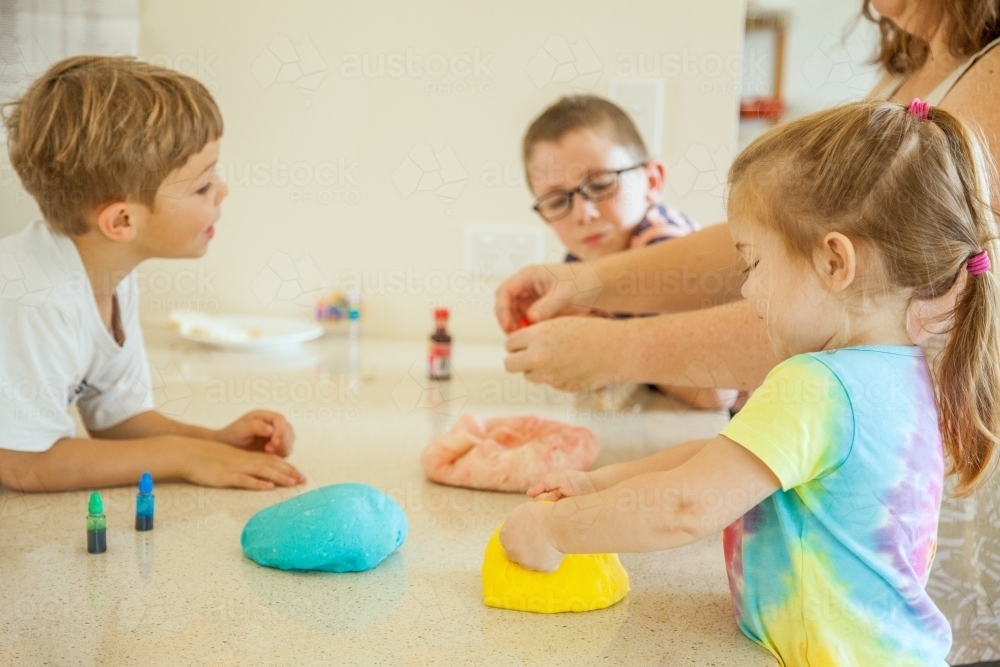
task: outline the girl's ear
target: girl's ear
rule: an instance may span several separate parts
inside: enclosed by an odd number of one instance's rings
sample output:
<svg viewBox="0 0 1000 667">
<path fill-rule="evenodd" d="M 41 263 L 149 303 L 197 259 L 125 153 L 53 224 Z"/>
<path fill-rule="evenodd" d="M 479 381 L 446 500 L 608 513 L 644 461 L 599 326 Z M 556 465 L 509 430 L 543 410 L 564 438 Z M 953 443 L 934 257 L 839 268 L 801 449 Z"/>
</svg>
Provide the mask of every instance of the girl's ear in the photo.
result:
<svg viewBox="0 0 1000 667">
<path fill-rule="evenodd" d="M 838 232 L 830 232 L 823 240 L 823 246 L 820 252 L 819 261 L 819 272 L 830 292 L 840 292 L 852 284 L 855 278 L 857 267 L 857 259 L 853 243 L 844 235 Z"/>
</svg>

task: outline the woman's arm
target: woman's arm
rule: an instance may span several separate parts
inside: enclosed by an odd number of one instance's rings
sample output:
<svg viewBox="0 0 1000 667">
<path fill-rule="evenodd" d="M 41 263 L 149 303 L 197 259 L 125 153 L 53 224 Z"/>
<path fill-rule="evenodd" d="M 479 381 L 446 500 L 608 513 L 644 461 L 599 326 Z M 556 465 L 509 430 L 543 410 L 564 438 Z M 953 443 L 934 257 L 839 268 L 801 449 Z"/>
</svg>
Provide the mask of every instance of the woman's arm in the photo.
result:
<svg viewBox="0 0 1000 667">
<path fill-rule="evenodd" d="M 674 385 L 659 384 L 655 385 L 660 392 L 671 397 L 687 406 L 700 410 L 729 410 L 735 405 L 739 398 L 739 391 L 734 389 L 687 387 Z"/>
<path fill-rule="evenodd" d="M 523 372 L 527 380 L 567 391 L 580 391 L 599 388 L 613 382 L 630 382 L 706 388 L 717 387 L 745 390 L 755 389 L 779 361 L 767 338 L 766 326 L 745 300 L 710 309 L 627 320 L 568 317 L 557 318 L 515 331 L 507 338 L 505 367 L 508 372 Z"/>
<path fill-rule="evenodd" d="M 665 242 L 610 255 L 594 263 L 597 276 L 605 285 L 594 306 L 605 311 L 618 312 L 621 306 L 628 306 L 627 311 L 639 313 L 662 312 L 678 312 L 716 306 L 740 298 L 740 290 L 745 278 L 743 271 L 745 263 L 736 249 L 727 224 L 720 223 L 694 233 Z"/>
<path fill-rule="evenodd" d="M 777 356 L 769 339 L 765 323 L 755 312 L 749 301 L 740 301 L 712 308 L 637 320 L 626 339 L 620 343 L 625 349 L 621 371 L 630 376 L 650 376 L 649 383 L 705 388 L 717 387 L 744 390 L 755 390 L 782 359 Z"/>
<path fill-rule="evenodd" d="M 551 571 L 557 568 L 563 554 L 578 553 L 641 552 L 665 550 L 692 543 L 723 529 L 780 488 L 780 481 L 763 462 L 742 446 L 720 435 L 708 442 L 697 454 L 681 465 L 669 471 L 643 473 L 597 493 L 566 498 L 552 504 L 530 502 L 516 508 L 508 517 L 501 530 L 500 539 L 510 558 L 530 569 Z"/>
<path fill-rule="evenodd" d="M 695 233 L 666 242 L 613 254 L 593 262 L 577 262 L 528 266 L 505 281 L 496 292 L 496 315 L 502 329 L 508 333 L 516 330 L 522 317 L 526 317 L 533 323 L 582 308 L 594 308 L 610 312 L 650 313 L 655 312 L 676 312 L 709 307 L 729 302 L 737 298 L 743 281 L 743 261 L 735 249 L 727 224 L 718 224 Z"/>
</svg>

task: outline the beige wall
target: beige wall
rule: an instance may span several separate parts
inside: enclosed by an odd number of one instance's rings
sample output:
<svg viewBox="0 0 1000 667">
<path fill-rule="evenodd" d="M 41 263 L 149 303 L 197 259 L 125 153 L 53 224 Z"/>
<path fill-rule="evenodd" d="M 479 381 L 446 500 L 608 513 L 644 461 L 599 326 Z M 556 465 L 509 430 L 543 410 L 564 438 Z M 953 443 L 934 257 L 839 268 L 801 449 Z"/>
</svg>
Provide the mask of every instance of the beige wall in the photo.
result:
<svg viewBox="0 0 1000 667">
<path fill-rule="evenodd" d="M 722 217 L 722 181 L 732 154 L 736 128 L 736 84 L 743 12 L 740 0 L 542 3 L 524 2 L 321 3 L 298 0 L 247 3 L 146 0 L 141 3 L 140 56 L 195 75 L 214 91 L 227 123 L 220 163 L 232 189 L 208 254 L 199 261 L 149 262 L 143 269 L 145 323 L 156 326 L 178 305 L 219 312 L 306 313 L 320 285 L 362 278 L 365 329 L 376 336 L 424 337 L 431 327 L 430 302 L 452 306 L 458 339 L 497 340 L 500 336 L 491 315 L 493 284 L 463 272 L 463 231 L 471 224 L 537 227 L 542 224 L 529 209 L 531 199 L 522 182 L 518 148 L 522 131 L 534 115 L 558 96 L 576 90 L 607 94 L 615 75 L 662 78 L 665 94 L 661 152 L 669 167 L 668 200 L 706 224 Z M 19 201 L 0 212 L 0 232 L 19 228 L 31 213 L 30 203 Z M 13 203 L 19 189 L 7 179 L 0 183 L 0 198 Z M 546 256 L 559 257 L 557 240 L 546 231 Z"/>
</svg>

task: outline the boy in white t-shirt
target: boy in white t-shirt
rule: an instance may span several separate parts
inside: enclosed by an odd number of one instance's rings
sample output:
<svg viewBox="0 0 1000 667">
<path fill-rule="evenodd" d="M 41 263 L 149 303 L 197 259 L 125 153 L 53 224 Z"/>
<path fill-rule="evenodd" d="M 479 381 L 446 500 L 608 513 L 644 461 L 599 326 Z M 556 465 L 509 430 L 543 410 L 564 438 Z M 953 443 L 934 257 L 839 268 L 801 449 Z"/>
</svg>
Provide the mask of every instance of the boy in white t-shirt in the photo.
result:
<svg viewBox="0 0 1000 667">
<path fill-rule="evenodd" d="M 146 469 L 157 479 L 182 479 L 196 484 L 263 489 L 300 484 L 305 478 L 283 458 L 291 452 L 295 432 L 280 414 L 257 409 L 218 431 L 179 423 L 153 410 L 149 370 L 138 320 L 137 265 L 149 258 L 194 258 L 204 255 L 228 189 L 215 173 L 223 124 L 218 108 L 205 87 L 190 77 L 126 57 L 81 56 L 64 60 L 49 68 L 4 114 L 11 162 L 27 192 L 35 198 L 45 219 L 0 240 L 0 274 L 7 279 L 0 292 L 0 484 L 23 491 L 53 491 L 135 483 Z M 69 407 L 76 404 L 91 438 L 75 438 Z"/>
</svg>

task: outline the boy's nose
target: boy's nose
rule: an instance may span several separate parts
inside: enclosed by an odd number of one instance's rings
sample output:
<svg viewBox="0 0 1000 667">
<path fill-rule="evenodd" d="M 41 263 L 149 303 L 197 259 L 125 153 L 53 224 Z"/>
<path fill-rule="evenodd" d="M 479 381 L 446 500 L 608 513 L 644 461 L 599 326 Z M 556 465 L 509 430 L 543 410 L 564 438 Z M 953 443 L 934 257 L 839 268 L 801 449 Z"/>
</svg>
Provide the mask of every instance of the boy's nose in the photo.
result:
<svg viewBox="0 0 1000 667">
<path fill-rule="evenodd" d="M 577 192 L 573 199 L 573 209 L 572 214 L 575 220 L 581 223 L 585 223 L 599 217 L 599 211 L 595 203 L 591 200 L 583 196 Z"/>
<path fill-rule="evenodd" d="M 221 181 L 218 189 L 217 204 L 222 202 L 229 193 L 229 189 L 228 185 L 225 181 Z"/>
</svg>

